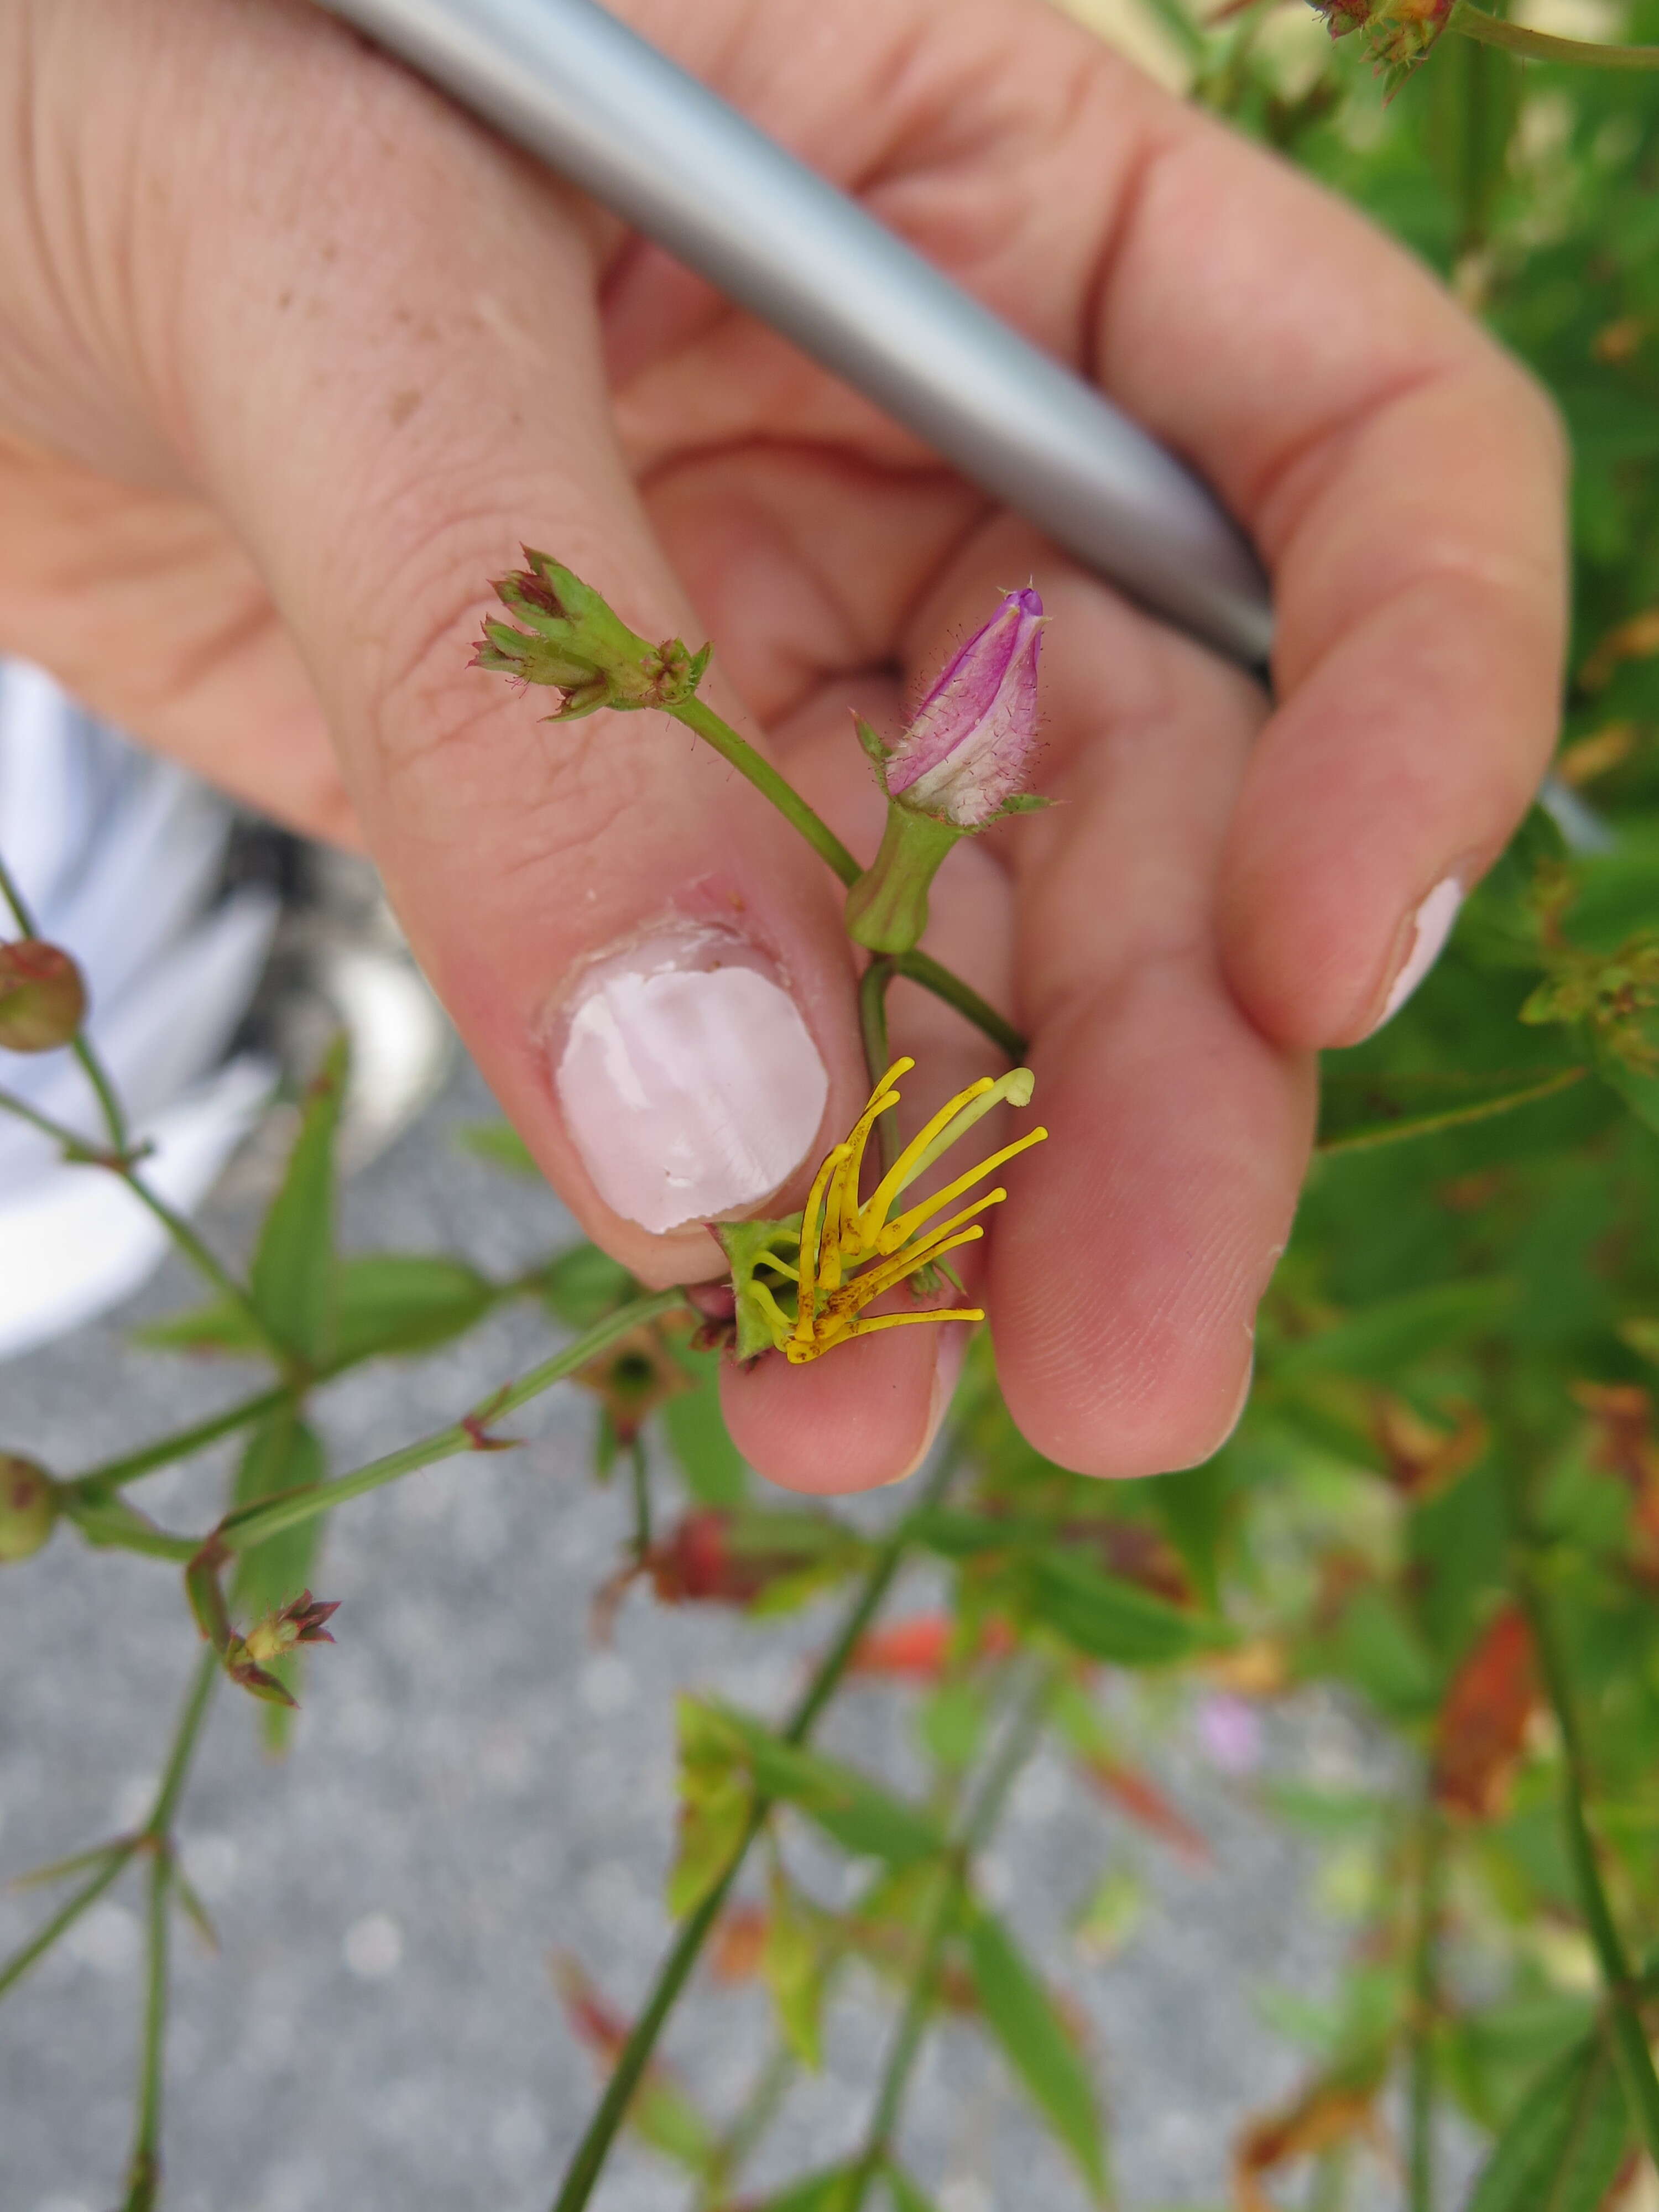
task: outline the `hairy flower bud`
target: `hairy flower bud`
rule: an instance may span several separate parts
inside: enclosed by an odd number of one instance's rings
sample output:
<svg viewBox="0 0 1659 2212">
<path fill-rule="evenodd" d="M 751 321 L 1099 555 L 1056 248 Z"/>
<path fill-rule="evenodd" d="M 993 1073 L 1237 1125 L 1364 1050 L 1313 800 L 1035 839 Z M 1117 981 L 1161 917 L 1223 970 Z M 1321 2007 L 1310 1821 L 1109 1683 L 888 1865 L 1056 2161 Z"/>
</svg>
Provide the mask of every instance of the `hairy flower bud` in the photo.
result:
<svg viewBox="0 0 1659 2212">
<path fill-rule="evenodd" d="M 678 705 L 693 696 L 710 656 L 708 645 L 694 656 L 678 638 L 654 645 L 624 624 L 601 596 L 550 556 L 526 547 L 526 570 L 511 573 L 494 584 L 496 596 L 528 629 L 487 618 L 472 665 L 562 690 L 564 700 L 550 720 L 576 720 L 603 708 L 634 709 Z"/>
<path fill-rule="evenodd" d="M 43 1052 L 68 1045 L 76 1035 L 86 1011 L 86 992 L 79 968 L 72 957 L 60 948 L 33 938 L 0 945 L 0 1048 L 19 1053 Z"/>
<path fill-rule="evenodd" d="M 963 646 L 944 671 L 900 737 L 890 748 L 861 720 L 857 731 L 890 801 L 887 823 L 877 860 L 850 889 L 845 914 L 848 934 L 873 951 L 890 954 L 908 951 L 919 942 L 927 925 L 928 894 L 933 877 L 956 841 L 1009 814 L 1035 809 L 1046 802 L 1022 792 L 1036 741 L 1037 665 L 1046 617 L 1035 588 L 1007 593 L 995 615 Z"/>
<path fill-rule="evenodd" d="M 884 785 L 890 796 L 905 808 L 966 830 L 979 829 L 1005 811 L 1022 791 L 1036 742 L 1038 659 L 1046 618 L 1037 591 L 1030 587 L 1007 594 L 994 617 L 963 645 L 939 677 L 884 762 Z"/>
<path fill-rule="evenodd" d="M 44 1469 L 32 1461 L 16 1455 L 0 1454 L 0 1565 L 19 1561 L 37 1553 L 48 1540 L 58 1516 L 56 1487 Z"/>
</svg>

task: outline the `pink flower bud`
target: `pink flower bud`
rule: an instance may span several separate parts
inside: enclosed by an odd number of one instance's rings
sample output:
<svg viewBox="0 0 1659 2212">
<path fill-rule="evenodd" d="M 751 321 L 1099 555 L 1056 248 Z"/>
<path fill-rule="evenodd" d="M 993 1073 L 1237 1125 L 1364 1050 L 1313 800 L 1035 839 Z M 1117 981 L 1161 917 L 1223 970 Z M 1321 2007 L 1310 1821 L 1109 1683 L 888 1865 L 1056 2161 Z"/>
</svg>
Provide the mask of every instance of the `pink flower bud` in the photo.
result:
<svg viewBox="0 0 1659 2212">
<path fill-rule="evenodd" d="M 73 1041 L 86 1011 L 86 994 L 81 974 L 72 957 L 57 947 L 33 938 L 0 945 L 0 1048 L 23 1054 L 59 1048 Z"/>
<path fill-rule="evenodd" d="M 1036 743 L 1037 664 L 1045 617 L 1038 592 L 1030 587 L 1008 594 L 994 617 L 952 658 L 884 761 L 888 794 L 906 807 L 967 829 L 981 827 L 1020 795 Z"/>
</svg>

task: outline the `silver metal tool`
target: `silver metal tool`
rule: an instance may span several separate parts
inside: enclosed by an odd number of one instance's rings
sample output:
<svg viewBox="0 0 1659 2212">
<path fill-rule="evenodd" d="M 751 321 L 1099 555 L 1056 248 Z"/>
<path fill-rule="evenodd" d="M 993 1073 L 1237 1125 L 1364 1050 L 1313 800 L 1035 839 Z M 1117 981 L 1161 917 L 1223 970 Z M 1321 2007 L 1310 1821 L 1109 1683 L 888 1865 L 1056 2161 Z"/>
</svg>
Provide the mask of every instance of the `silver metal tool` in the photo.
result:
<svg viewBox="0 0 1659 2212">
<path fill-rule="evenodd" d="M 627 221 L 871 398 L 974 481 L 1149 606 L 1242 660 L 1265 662 L 1273 626 L 1267 585 L 1248 547 L 1207 490 L 1154 440 L 1069 370 L 1038 349 L 705 87 L 591 0 L 322 0 L 329 7 Z"/>
</svg>

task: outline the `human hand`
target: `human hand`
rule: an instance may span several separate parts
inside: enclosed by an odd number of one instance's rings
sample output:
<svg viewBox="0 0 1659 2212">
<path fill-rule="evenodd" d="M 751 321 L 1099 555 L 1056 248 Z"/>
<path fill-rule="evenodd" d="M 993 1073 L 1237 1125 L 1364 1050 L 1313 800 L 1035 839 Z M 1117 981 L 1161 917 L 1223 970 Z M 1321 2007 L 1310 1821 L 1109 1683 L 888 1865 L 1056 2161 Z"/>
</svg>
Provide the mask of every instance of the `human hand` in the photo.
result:
<svg viewBox="0 0 1659 2212">
<path fill-rule="evenodd" d="M 3 0 L 0 52 L 15 115 L 0 193 L 0 647 L 33 656 L 112 717 L 302 829 L 368 845 L 424 965 L 507 1110 L 586 1228 L 651 1282 L 713 1273 L 707 1212 L 783 1208 L 866 1092 L 835 886 L 749 788 L 659 716 L 600 716 L 561 729 L 467 664 L 487 586 L 528 538 L 593 580 L 636 629 L 717 642 L 710 696 L 773 753 L 856 851 L 872 852 L 881 812 L 846 710 L 884 725 L 1005 586 L 1034 576 L 1049 608 L 1042 788 L 1061 804 L 957 854 L 938 885 L 930 945 L 1027 1029 L 1049 1142 L 1021 1161 L 987 1245 L 986 1291 L 1006 1396 L 1034 1443 L 1073 1468 L 1137 1474 L 1204 1457 L 1243 1401 L 1254 1308 L 1286 1233 L 1312 1126 L 1310 1048 L 1365 1035 L 1437 921 L 1501 846 L 1541 772 L 1553 736 L 1564 603 L 1559 441 L 1543 399 L 1407 258 L 1284 167 L 1173 101 L 1036 0 L 897 0 L 876 20 L 799 1 L 629 0 L 628 18 L 1194 462 L 1252 534 L 1275 579 L 1278 702 L 1079 572 L 781 343 L 299 0 Z M 803 1489 L 866 1487 L 913 1462 L 939 1408 L 952 1347 L 911 1328 L 866 1340 L 803 1370 L 771 1360 L 726 1379 L 733 1434 L 762 1471 Z M 637 969 L 643 942 L 694 930 L 758 968 L 712 1065 L 686 1055 L 654 1119 L 593 1074 L 559 1085 L 566 1017 L 605 953 Z M 899 987 L 893 1042 L 920 1058 L 910 1102 L 924 1110 L 981 1066 L 973 1036 Z M 662 1231 L 663 1194 L 640 1179 L 661 1126 L 685 1139 L 689 1228 Z M 694 1025 L 702 986 L 671 986 Z"/>
</svg>

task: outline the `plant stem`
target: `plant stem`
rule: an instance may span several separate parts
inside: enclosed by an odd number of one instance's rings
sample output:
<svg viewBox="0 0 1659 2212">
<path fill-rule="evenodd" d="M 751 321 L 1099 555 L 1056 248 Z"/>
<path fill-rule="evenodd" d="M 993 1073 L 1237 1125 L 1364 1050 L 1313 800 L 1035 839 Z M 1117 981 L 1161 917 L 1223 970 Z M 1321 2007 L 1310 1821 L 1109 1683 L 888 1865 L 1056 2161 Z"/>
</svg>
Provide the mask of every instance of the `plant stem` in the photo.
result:
<svg viewBox="0 0 1659 2212">
<path fill-rule="evenodd" d="M 0 1968 L 0 1998 L 3 1998 L 116 1880 L 136 1849 L 136 1838 L 127 1838 L 112 1844 L 97 1871 Z"/>
<path fill-rule="evenodd" d="M 129 2160 L 124 2212 L 149 2212 L 156 2202 L 161 2174 L 160 2143 L 163 2102 L 165 2047 L 169 1982 L 169 1910 L 175 1865 L 171 1826 L 218 1674 L 216 1654 L 204 1653 L 191 1678 L 150 1814 L 137 1844 L 150 1852 L 146 1918 L 146 1984 L 134 2142 Z"/>
<path fill-rule="evenodd" d="M 940 1875 L 939 1887 L 924 1936 L 921 1957 L 888 2057 L 864 2148 L 838 2212 L 860 2212 L 872 2184 L 889 2160 L 908 2082 L 933 2014 L 938 1977 L 945 1948 L 957 1926 L 971 1875 L 973 1856 L 988 1839 L 1005 1805 L 1009 1790 L 1039 1739 L 1057 1678 L 1051 1668 L 1036 1670 L 962 1824 L 959 1836 Z"/>
<path fill-rule="evenodd" d="M 146 1991 L 142 2037 L 137 2112 L 134 2143 L 128 2162 L 127 2191 L 122 2212 L 150 2212 L 155 2203 L 161 2174 L 160 2148 L 169 1958 L 168 1910 L 172 1867 L 170 1851 L 158 1845 L 151 1853 L 146 1918 Z"/>
<path fill-rule="evenodd" d="M 199 1734 L 201 1723 L 219 1671 L 213 1654 L 204 1654 L 188 1690 L 150 1814 L 143 1830 L 110 1843 L 89 1880 L 0 1969 L 0 1997 L 3 1997 L 115 1881 L 134 1854 L 165 1838 Z"/>
<path fill-rule="evenodd" d="M 750 1850 L 770 1812 L 772 1800 L 759 1794 L 732 1854 L 698 1905 L 683 1922 L 642 2009 L 636 2018 L 566 2173 L 552 2212 L 583 2212 L 673 2004 L 684 1988 Z M 805 1741 L 838 1686 L 857 1644 L 885 1597 L 909 1546 L 908 1515 L 894 1528 L 877 1553 L 837 1635 L 781 1734 L 783 1741 L 796 1746 Z M 939 1501 L 954 1472 L 953 1455 L 947 1452 L 918 1499 L 917 1512 L 925 1512 Z"/>
<path fill-rule="evenodd" d="M 0 1089 L 0 1109 L 18 1117 L 60 1146 L 65 1159 L 74 1164 L 100 1167 L 116 1174 L 162 1226 L 173 1243 L 220 1294 L 242 1313 L 267 1352 L 285 1368 L 292 1364 L 291 1357 L 266 1326 L 246 1291 L 235 1281 L 188 1222 L 176 1212 L 143 1180 L 128 1152 L 126 1136 L 118 1112 L 110 1125 L 112 1150 L 99 1149 L 70 1128 L 42 1114 L 14 1094 Z"/>
<path fill-rule="evenodd" d="M 1533 59 L 1618 70 L 1648 70 L 1659 69 L 1659 46 L 1612 44 L 1577 40 L 1516 25 L 1464 2 L 1452 15 L 1449 27 L 1471 39 Z"/>
<path fill-rule="evenodd" d="M 94 1466 L 63 1486 L 81 1495 L 100 1494 L 121 1486 L 155 1469 L 185 1460 L 212 1443 L 249 1425 L 283 1405 L 292 1394 L 289 1385 L 278 1385 L 244 1400 L 194 1425 L 161 1437 L 132 1453 Z"/>
<path fill-rule="evenodd" d="M 860 1022 L 868 1080 L 872 1091 L 891 1062 L 886 1008 L 886 993 L 896 970 L 890 955 L 872 957 L 860 981 L 859 993 Z M 896 1154 L 896 1136 L 891 1114 L 881 1116 L 875 1126 L 883 1175 L 891 1170 Z"/>
<path fill-rule="evenodd" d="M 1659 2082 L 1641 2015 L 1638 1990 L 1606 1893 L 1585 1808 L 1590 1789 L 1590 1778 L 1570 1678 L 1551 1617 L 1534 1577 L 1525 1530 L 1517 1574 L 1518 1594 L 1531 1626 L 1540 1674 L 1559 1731 L 1563 1753 L 1562 1816 L 1569 1861 L 1608 2002 L 1608 2028 L 1632 2113 L 1653 2162 L 1659 2167 Z"/>
<path fill-rule="evenodd" d="M 652 1542 L 652 1510 L 648 1467 L 643 1438 L 636 1434 L 630 1442 L 629 1455 L 635 1518 L 634 1549 L 636 1564 L 643 1566 L 650 1552 Z"/>
<path fill-rule="evenodd" d="M 681 1290 L 672 1288 L 631 1301 L 580 1337 L 575 1342 L 517 1381 L 489 1395 L 456 1423 L 334 1480 L 301 1487 L 234 1511 L 194 1550 L 216 1549 L 221 1559 L 244 1552 L 282 1531 L 301 1524 L 419 1468 L 465 1451 L 491 1449 L 496 1441 L 489 1435 L 489 1425 L 517 1409 L 598 1355 L 614 1340 L 683 1302 Z"/>
<path fill-rule="evenodd" d="M 1433 2136 L 1435 2075 L 1433 2034 L 1438 2012 L 1438 1930 L 1443 1826 L 1431 1791 L 1426 1788 L 1417 1825 L 1413 1870 L 1412 1984 L 1408 2039 L 1409 2152 L 1408 2156 L 1409 2212 L 1434 2212 L 1435 2190 Z"/>
<path fill-rule="evenodd" d="M 823 821 L 769 763 L 699 698 L 665 710 L 713 746 L 732 765 L 750 781 L 804 837 L 843 884 L 850 887 L 863 872 L 858 862 Z M 1024 1058 L 1024 1039 L 968 985 L 927 954 L 913 951 L 892 957 L 896 969 L 931 991 L 988 1035 L 1015 1061 Z"/>
<path fill-rule="evenodd" d="M 750 781 L 792 824 L 845 884 L 850 887 L 864 871 L 821 817 L 803 800 L 781 773 L 701 699 L 694 697 L 665 711 L 702 738 Z"/>
<path fill-rule="evenodd" d="M 891 956 L 896 971 L 930 991 L 985 1033 L 1015 1063 L 1024 1062 L 1028 1049 L 1025 1037 L 951 970 L 919 949 Z"/>
</svg>

